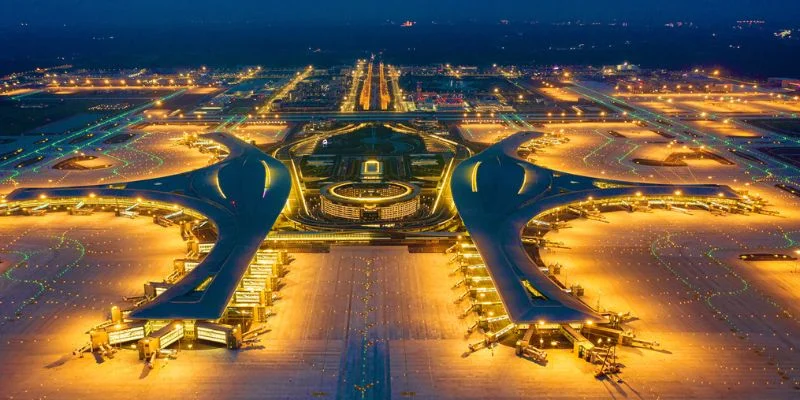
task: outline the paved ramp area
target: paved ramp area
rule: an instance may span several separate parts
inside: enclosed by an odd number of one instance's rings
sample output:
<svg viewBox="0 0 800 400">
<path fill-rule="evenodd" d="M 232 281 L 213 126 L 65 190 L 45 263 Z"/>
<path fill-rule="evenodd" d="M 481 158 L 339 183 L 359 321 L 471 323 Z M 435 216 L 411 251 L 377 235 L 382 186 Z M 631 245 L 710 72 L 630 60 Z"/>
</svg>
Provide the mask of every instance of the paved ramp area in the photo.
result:
<svg viewBox="0 0 800 400">
<path fill-rule="evenodd" d="M 160 228 L 143 219 L 127 220 L 99 214 L 87 218 L 112 218 L 115 229 L 144 244 L 155 238 L 164 246 L 144 246 L 111 239 L 87 226 L 79 225 L 72 232 L 80 238 L 88 253 L 81 263 L 98 267 L 74 268 L 62 275 L 66 281 L 89 279 L 102 270 L 101 280 L 113 285 L 80 285 L 80 294 L 71 298 L 68 307 L 49 304 L 62 299 L 50 292 L 40 297 L 28 320 L 8 323 L 0 327 L 0 349 L 3 395 L 9 398 L 84 398 L 129 399 L 134 392 L 140 398 L 185 399 L 251 398 L 256 399 L 383 399 L 517 399 L 546 394 L 547 398 L 649 399 L 660 398 L 753 398 L 760 395 L 789 398 L 797 393 L 790 381 L 783 381 L 775 368 L 798 368 L 789 362 L 793 353 L 773 361 L 747 341 L 726 333 L 723 322 L 713 322 L 709 316 L 692 314 L 701 324 L 681 324 L 673 331 L 655 321 L 661 313 L 642 315 L 647 321 L 636 322 L 645 336 L 658 338 L 668 352 L 620 348 L 620 361 L 625 365 L 622 382 L 594 379 L 594 367 L 567 350 L 549 350 L 549 363 L 544 367 L 515 356 L 512 348 L 503 345 L 466 355 L 467 344 L 478 340 L 478 336 L 463 337 L 472 317 L 457 318 L 466 303 L 454 304 L 458 291 L 450 288 L 456 282 L 445 254 L 410 254 L 405 247 L 335 247 L 327 254 L 296 254 L 269 323 L 271 330 L 254 346 L 238 351 L 196 345 L 190 352 L 183 344 L 177 359 L 158 359 L 154 370 L 146 369 L 134 350 L 122 350 L 112 359 L 98 363 L 92 355 L 74 359 L 69 352 L 85 338 L 84 331 L 103 318 L 104 308 L 117 298 L 116 281 L 121 282 L 119 296 L 137 293 L 140 281 L 165 275 L 182 248 L 177 230 Z M 27 230 L 25 225 L 3 225 L 5 232 L 19 232 L 15 237 L 5 236 L 9 248 L 37 247 L 50 230 Z M 644 255 L 617 252 L 623 266 L 631 256 L 631 268 L 595 266 L 601 271 L 619 274 L 619 283 L 647 279 L 647 273 L 632 267 Z M 632 289 L 626 299 L 624 290 L 606 291 L 601 302 L 610 305 L 622 299 L 659 309 L 648 295 Z M 573 243 L 573 257 L 597 251 L 589 238 L 583 238 L 586 248 Z M 27 288 L 3 285 L 2 302 Z M 784 338 L 761 336 L 754 343 L 781 346 Z M 700 305 L 694 302 L 661 312 L 691 311 Z M 656 269 L 650 279 L 667 279 L 663 272 Z M 47 220 L 30 217 L 17 219 L 26 222 Z M 574 242 L 567 229 L 562 240 Z"/>
</svg>

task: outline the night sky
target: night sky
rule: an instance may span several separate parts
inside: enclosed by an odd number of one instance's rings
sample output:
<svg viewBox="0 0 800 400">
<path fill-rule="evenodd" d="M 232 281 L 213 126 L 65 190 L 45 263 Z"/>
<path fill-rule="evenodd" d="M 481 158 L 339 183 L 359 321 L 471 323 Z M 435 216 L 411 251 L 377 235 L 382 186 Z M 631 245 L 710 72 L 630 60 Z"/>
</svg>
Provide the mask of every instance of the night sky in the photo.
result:
<svg viewBox="0 0 800 400">
<path fill-rule="evenodd" d="M 533 20 L 547 22 L 578 19 L 596 21 L 623 20 L 644 23 L 662 23 L 669 20 L 687 20 L 705 24 L 728 23 L 740 19 L 760 19 L 784 23 L 800 21 L 800 0 L 568 0 L 550 1 L 528 0 L 481 1 L 469 0 L 314 0 L 292 1 L 256 0 L 148 0 L 128 1 L 106 0 L 1 0 L 0 5 L 0 25 L 6 26 L 27 23 L 31 25 L 137 25 L 264 23 L 272 24 L 291 23 L 380 23 L 410 19 L 422 22 L 434 20 L 441 22 L 518 20 Z"/>
<path fill-rule="evenodd" d="M 800 34 L 786 40 L 775 39 L 774 33 L 788 28 L 800 33 L 800 0 L 403 0 L 133 0 L 0 0 L 0 74 L 64 63 L 86 68 L 165 67 L 206 65 L 219 66 L 255 65 L 286 66 L 308 65 L 325 66 L 350 64 L 353 59 L 381 53 L 389 63 L 418 64 L 446 62 L 482 65 L 489 63 L 530 64 L 612 64 L 625 60 L 648 67 L 686 68 L 698 65 L 723 66 L 732 71 L 752 76 L 795 76 L 800 58 Z M 412 30 L 397 27 L 407 19 L 418 23 Z M 736 24 L 740 20 L 765 20 L 765 24 Z"/>
</svg>

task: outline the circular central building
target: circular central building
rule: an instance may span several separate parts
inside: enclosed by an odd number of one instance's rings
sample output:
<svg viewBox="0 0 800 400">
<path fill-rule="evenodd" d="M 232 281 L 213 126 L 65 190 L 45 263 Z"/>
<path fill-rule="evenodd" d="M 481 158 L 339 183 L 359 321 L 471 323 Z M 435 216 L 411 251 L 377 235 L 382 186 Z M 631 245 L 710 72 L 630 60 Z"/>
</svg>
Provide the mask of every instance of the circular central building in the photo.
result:
<svg viewBox="0 0 800 400">
<path fill-rule="evenodd" d="M 386 182 L 340 182 L 327 185 L 320 189 L 321 207 L 323 213 L 333 217 L 351 220 L 378 221 L 386 221 L 403 219 L 416 213 L 420 208 L 419 188 L 412 184 L 396 181 Z"/>
</svg>

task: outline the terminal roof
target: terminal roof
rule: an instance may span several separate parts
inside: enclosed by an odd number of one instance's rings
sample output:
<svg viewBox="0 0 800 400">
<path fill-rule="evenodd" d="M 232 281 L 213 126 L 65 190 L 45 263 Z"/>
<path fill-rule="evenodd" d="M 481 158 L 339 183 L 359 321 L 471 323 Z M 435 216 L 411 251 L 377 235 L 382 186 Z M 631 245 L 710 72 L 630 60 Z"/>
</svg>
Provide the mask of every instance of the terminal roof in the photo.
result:
<svg viewBox="0 0 800 400">
<path fill-rule="evenodd" d="M 206 216 L 217 227 L 218 239 L 214 247 L 199 265 L 173 286 L 153 300 L 132 311 L 130 317 L 136 319 L 217 319 L 222 316 L 249 264 L 286 203 L 291 185 L 290 174 L 283 164 L 252 146 L 227 133 L 213 132 L 202 136 L 216 141 L 229 149 L 229 156 L 219 163 L 193 171 L 164 177 L 118 184 L 62 188 L 28 188 L 15 190 L 6 199 L 10 201 L 34 200 L 43 195 L 52 198 L 78 197 L 85 198 L 89 196 L 152 200 L 194 210 Z"/>
<path fill-rule="evenodd" d="M 458 211 L 488 270 L 512 321 L 516 323 L 559 322 L 571 322 L 602 319 L 595 311 L 552 281 L 527 254 L 521 239 L 522 230 L 531 219 L 545 211 L 592 198 L 596 200 L 629 196 L 669 196 L 678 191 L 685 196 L 738 198 L 738 194 L 727 186 L 713 185 L 661 185 L 599 179 L 559 172 L 531 164 L 518 156 L 517 151 L 521 145 L 544 135 L 539 132 L 521 132 L 510 136 L 463 162 L 454 170 L 451 187 Z"/>
</svg>

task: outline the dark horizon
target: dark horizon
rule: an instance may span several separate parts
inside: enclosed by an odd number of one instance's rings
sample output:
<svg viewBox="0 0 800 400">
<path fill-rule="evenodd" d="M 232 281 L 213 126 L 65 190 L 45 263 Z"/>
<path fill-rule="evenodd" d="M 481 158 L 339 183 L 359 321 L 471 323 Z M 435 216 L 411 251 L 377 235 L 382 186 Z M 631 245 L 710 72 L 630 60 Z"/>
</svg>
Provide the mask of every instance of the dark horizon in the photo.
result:
<svg viewBox="0 0 800 400">
<path fill-rule="evenodd" d="M 482 65 L 494 63 L 538 65 L 555 64 L 610 64 L 628 61 L 656 68 L 686 68 L 698 65 L 718 65 L 744 75 L 759 76 L 790 75 L 795 73 L 800 45 L 798 34 L 788 39 L 775 39 L 774 32 L 787 29 L 800 30 L 800 3 L 788 1 L 723 0 L 621 1 L 606 3 L 584 0 L 563 0 L 559 2 L 515 0 L 493 3 L 455 0 L 386 2 L 355 0 L 344 3 L 319 0 L 301 2 L 242 0 L 224 3 L 205 0 L 141 1 L 131 3 L 85 0 L 4 0 L 0 5 L 0 40 L 5 44 L 0 56 L 0 74 L 65 63 L 88 68 L 156 67 L 234 66 L 239 65 L 294 66 L 312 64 L 323 66 L 345 64 L 374 52 L 383 52 L 389 62 L 407 64 L 456 63 Z M 399 25 L 408 20 L 417 24 L 406 29 Z M 760 64 L 766 58 L 772 60 L 767 67 Z M 736 24 L 741 20 L 757 22 Z"/>
<path fill-rule="evenodd" d="M 10 73 L 40 67 L 68 64 L 88 68 L 170 68 L 177 67 L 261 65 L 268 67 L 293 67 L 311 64 L 321 67 L 349 64 L 372 53 L 381 53 L 389 63 L 412 65 L 447 63 L 486 66 L 494 63 L 527 65 L 578 64 L 599 65 L 629 62 L 652 68 L 682 69 L 703 66 L 721 67 L 735 73 L 753 77 L 794 76 L 800 56 L 800 39 L 776 39 L 773 30 L 760 25 L 737 29 L 730 28 L 718 29 L 689 26 L 671 28 L 638 26 L 522 24 L 464 23 L 451 25 L 418 25 L 408 29 L 395 26 L 374 26 L 363 36 L 364 25 L 340 26 L 319 26 L 314 28 L 246 25 L 207 25 L 202 29 L 189 30 L 174 26 L 143 29 L 131 27 L 59 27 L 49 28 L 21 27 L 0 30 L 0 38 L 6 46 L 0 57 L 0 73 Z"/>
</svg>

